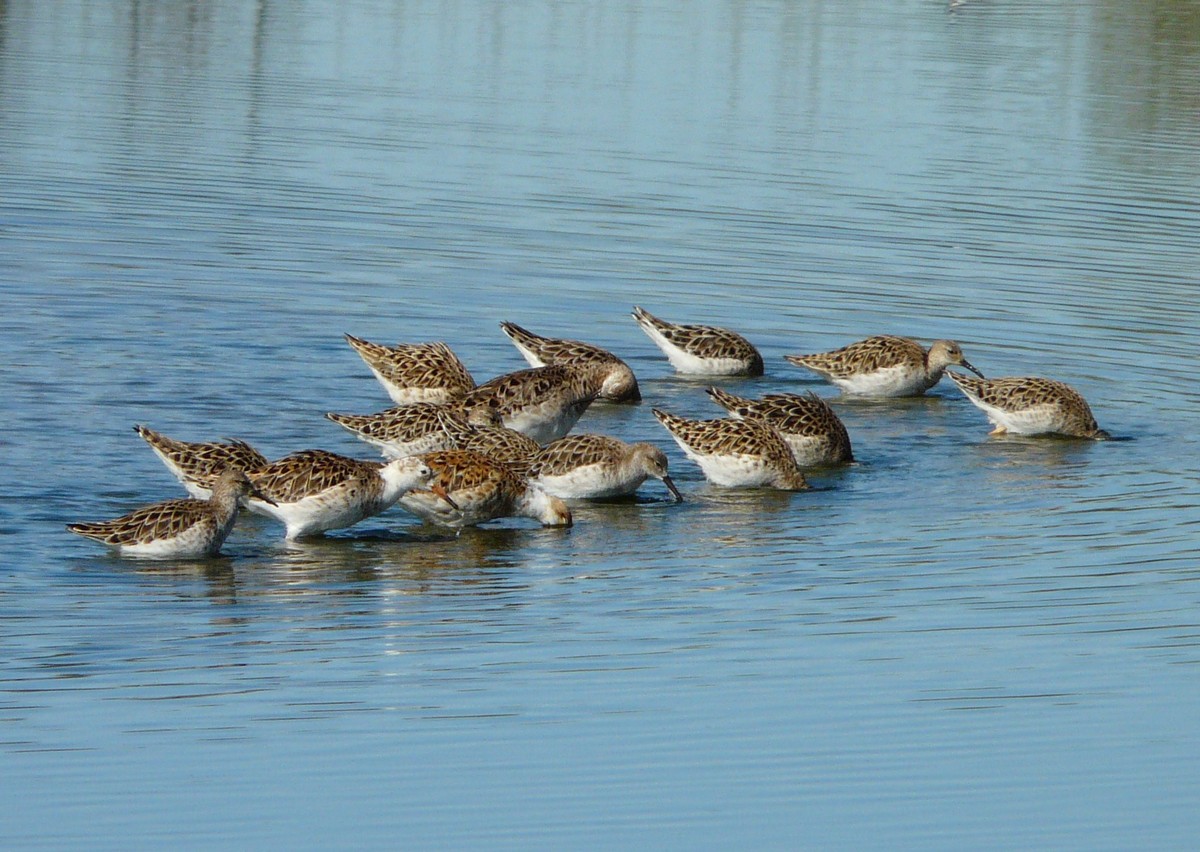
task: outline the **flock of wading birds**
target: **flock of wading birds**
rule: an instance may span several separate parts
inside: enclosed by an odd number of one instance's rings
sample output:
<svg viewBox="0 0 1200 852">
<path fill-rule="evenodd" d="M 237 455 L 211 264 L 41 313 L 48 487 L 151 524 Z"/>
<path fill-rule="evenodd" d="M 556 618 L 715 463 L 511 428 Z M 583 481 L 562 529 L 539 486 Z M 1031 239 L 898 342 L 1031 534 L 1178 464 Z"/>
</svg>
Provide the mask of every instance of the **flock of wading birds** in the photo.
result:
<svg viewBox="0 0 1200 852">
<path fill-rule="evenodd" d="M 383 346 L 346 336 L 397 405 L 373 415 L 327 414 L 331 420 L 380 449 L 389 462 L 359 460 L 321 450 L 303 450 L 272 462 L 242 441 L 193 443 L 173 440 L 144 426 L 134 427 L 193 497 L 149 505 L 111 521 L 69 524 L 67 529 L 115 548 L 121 555 L 155 558 L 188 558 L 216 555 L 232 528 L 241 506 L 284 522 L 288 540 L 348 527 L 397 503 L 428 523 L 458 529 L 505 516 L 526 516 L 549 526 L 570 526 L 573 515 L 564 500 L 607 498 L 633 494 L 648 477 L 660 479 L 678 501 L 683 499 L 669 476 L 667 455 L 658 447 L 597 434 L 568 434 L 592 401 L 640 402 L 638 380 L 625 362 L 602 348 L 583 342 L 539 336 L 509 322 L 500 325 L 531 366 L 477 386 L 465 366 L 444 342 Z M 790 363 L 817 372 L 849 395 L 873 397 L 916 396 L 935 386 L 950 366 L 961 366 L 979 378 L 949 371 L 951 379 L 994 425 L 993 434 L 1056 435 L 1106 440 L 1082 395 L 1061 382 L 1035 377 L 988 379 L 966 360 L 957 342 L 938 339 L 927 349 L 912 339 L 876 335 L 828 353 L 784 356 Z M 653 414 L 712 484 L 731 487 L 808 488 L 802 469 L 852 462 L 851 441 L 834 410 L 816 394 L 769 394 L 758 400 L 739 397 L 714 387 L 706 392 L 732 416 L 726 419 L 691 420 L 653 408 Z M 680 374 L 709 377 L 762 375 L 763 357 L 743 336 L 724 328 L 668 323 L 636 307 L 632 316 Z"/>
</svg>

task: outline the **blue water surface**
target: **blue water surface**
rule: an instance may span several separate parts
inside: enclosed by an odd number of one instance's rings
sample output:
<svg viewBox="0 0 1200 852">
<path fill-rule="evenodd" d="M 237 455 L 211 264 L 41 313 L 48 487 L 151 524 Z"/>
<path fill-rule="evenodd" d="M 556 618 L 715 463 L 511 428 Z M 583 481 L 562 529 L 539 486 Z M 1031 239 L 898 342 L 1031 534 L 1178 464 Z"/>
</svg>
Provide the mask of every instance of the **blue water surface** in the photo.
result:
<svg viewBox="0 0 1200 852">
<path fill-rule="evenodd" d="M 7 848 L 1073 848 L 1190 848 L 1200 828 L 1200 589 L 1196 354 L 1200 349 L 1200 6 L 1188 0 L 1082 3 L 984 0 L 631 2 L 109 2 L 0 2 L 0 348 L 6 428 L 0 444 L 0 844 Z M 447 340 L 480 380 L 524 366 L 498 321 L 608 346 L 636 370 L 645 404 L 592 407 L 577 428 L 661 444 L 686 501 L 676 506 L 653 480 L 634 501 L 577 506 L 570 531 L 511 521 L 449 537 L 394 509 L 326 540 L 288 546 L 272 521 L 242 518 L 218 560 L 152 565 L 119 559 L 62 528 L 182 493 L 130 427 L 141 422 L 181 440 L 243 437 L 273 457 L 315 446 L 369 459 L 373 451 L 321 417 L 327 411 L 374 412 L 390 402 L 341 335 L 385 341 Z M 715 418 L 702 381 L 677 376 L 628 315 L 636 304 L 669 319 L 734 327 L 762 349 L 767 376 L 721 383 L 741 394 L 813 390 L 832 401 L 854 439 L 857 466 L 813 474 L 809 493 L 739 492 L 709 486 L 654 420 L 650 407 Z M 782 359 L 880 333 L 955 339 L 988 376 L 1043 374 L 1078 387 L 1117 442 L 1001 439 L 947 381 L 921 400 L 855 403 Z"/>
</svg>

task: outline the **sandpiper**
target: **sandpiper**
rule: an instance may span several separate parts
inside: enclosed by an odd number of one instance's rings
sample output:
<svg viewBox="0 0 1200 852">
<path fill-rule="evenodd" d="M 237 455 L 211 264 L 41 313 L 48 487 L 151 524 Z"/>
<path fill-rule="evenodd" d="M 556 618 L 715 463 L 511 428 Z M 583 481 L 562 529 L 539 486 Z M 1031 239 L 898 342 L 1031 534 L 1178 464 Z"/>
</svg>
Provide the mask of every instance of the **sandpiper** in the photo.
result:
<svg viewBox="0 0 1200 852">
<path fill-rule="evenodd" d="M 550 338 L 537 335 L 512 322 L 501 322 L 500 327 L 532 367 L 548 366 L 558 364 L 588 363 L 597 365 L 601 369 L 602 381 L 597 400 L 619 403 L 641 401 L 641 395 L 637 381 L 630 367 L 619 358 L 601 347 L 575 340 Z"/>
<path fill-rule="evenodd" d="M 475 382 L 464 364 L 444 342 L 435 342 L 385 346 L 346 334 L 346 340 L 362 358 L 397 405 L 416 403 L 445 403 L 458 398 L 475 387 Z"/>
<path fill-rule="evenodd" d="M 812 392 L 802 395 L 788 393 L 768 394 L 757 400 L 741 397 L 714 387 L 706 389 L 709 396 L 736 418 L 766 420 L 788 443 L 799 467 L 809 467 L 847 463 L 853 461 L 851 442 L 845 426 L 829 404 Z"/>
<path fill-rule="evenodd" d="M 1038 377 L 1007 377 L 988 380 L 974 378 L 948 371 L 950 377 L 972 403 L 984 411 L 994 428 L 990 434 L 1048 435 L 1052 434 L 1096 440 L 1110 440 L 1111 435 L 1099 427 L 1085 399 L 1075 390 L 1062 382 Z"/>
<path fill-rule="evenodd" d="M 919 396 L 939 382 L 947 366 L 957 365 L 983 376 L 980 372 L 965 359 L 958 343 L 950 340 L 936 340 L 927 350 L 913 339 L 880 334 L 827 353 L 784 356 L 788 362 L 811 370 L 821 375 L 850 395 L 877 397 Z"/>
<path fill-rule="evenodd" d="M 306 450 L 289 455 L 251 473 L 250 478 L 261 496 L 249 495 L 247 505 L 250 510 L 279 520 L 286 525 L 286 539 L 295 539 L 347 527 L 387 509 L 407 490 L 430 483 L 433 472 L 420 456 L 397 459 L 387 463 L 357 460 L 322 450 Z"/>
<path fill-rule="evenodd" d="M 760 376 L 764 373 L 763 359 L 755 347 L 739 334 L 723 328 L 698 325 L 679 325 L 666 322 L 635 306 L 632 315 L 645 333 L 657 344 L 678 373 L 711 376 Z"/>
<path fill-rule="evenodd" d="M 647 477 L 659 478 L 679 503 L 683 498 L 668 473 L 668 458 L 660 448 L 648 442 L 629 444 L 612 437 L 596 434 L 576 434 L 566 436 L 550 443 L 534 458 L 528 470 L 530 481 L 552 494 L 562 498 L 607 498 L 634 494 Z"/>
<path fill-rule="evenodd" d="M 805 490 L 808 485 L 788 445 L 775 429 L 764 421 L 727 419 L 711 420 L 691 420 L 654 409 L 654 415 L 673 437 L 687 456 L 700 466 L 706 478 L 714 484 L 731 487 L 750 487 L 769 486 L 784 490 Z"/>
<path fill-rule="evenodd" d="M 67 524 L 67 530 L 111 546 L 122 556 L 158 559 L 203 557 L 216 555 L 233 527 L 239 510 L 240 500 L 246 497 L 268 500 L 267 496 L 260 493 L 240 469 L 226 468 L 210 482 L 210 497 L 206 500 L 191 498 L 175 499 L 143 507 L 114 520 Z"/>
<path fill-rule="evenodd" d="M 205 484 L 228 467 L 248 471 L 268 464 L 269 460 L 262 454 L 244 441 L 236 440 L 225 442 L 186 442 L 172 439 L 143 425 L 135 425 L 134 430 L 143 438 L 172 474 L 180 481 L 191 496 L 201 500 L 210 498 L 211 489 Z"/>
<path fill-rule="evenodd" d="M 598 395 L 602 384 L 602 377 L 595 364 L 577 363 L 526 369 L 500 376 L 479 386 L 462 398 L 465 404 L 487 403 L 495 407 L 503 425 L 528 436 L 543 444 L 567 434 Z"/>
<path fill-rule="evenodd" d="M 434 478 L 430 489 L 414 489 L 399 499 L 402 507 L 428 522 L 452 528 L 460 528 L 479 524 L 497 518 L 515 516 L 532 518 L 547 526 L 570 526 L 572 522 L 571 512 L 562 500 L 529 483 L 507 466 L 479 453 L 466 450 L 446 450 L 419 456 L 434 472 Z"/>
</svg>

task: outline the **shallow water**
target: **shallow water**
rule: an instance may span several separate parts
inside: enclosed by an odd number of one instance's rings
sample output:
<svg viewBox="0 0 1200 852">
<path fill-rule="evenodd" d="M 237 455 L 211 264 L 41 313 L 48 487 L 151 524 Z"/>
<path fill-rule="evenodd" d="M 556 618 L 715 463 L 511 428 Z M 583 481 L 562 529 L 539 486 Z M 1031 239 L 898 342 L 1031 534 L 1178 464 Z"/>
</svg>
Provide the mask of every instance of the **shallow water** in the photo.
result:
<svg viewBox="0 0 1200 852">
<path fill-rule="evenodd" d="M 5 393 L 0 584 L 0 839 L 6 847 L 255 846 L 556 847 L 1183 848 L 1195 841 L 1200 785 L 1200 647 L 1195 366 L 1200 276 L 1200 8 L 1194 3 L 848 2 L 406 3 L 0 3 L 0 343 Z M 130 427 L 139 421 L 183 440 L 240 436 L 275 456 L 312 445 L 369 458 L 372 453 L 320 415 L 386 408 L 388 399 L 342 338 L 449 341 L 480 380 L 524 365 L 495 325 L 501 319 L 611 347 L 635 368 L 646 403 L 590 409 L 579 428 L 662 444 L 687 502 L 674 506 L 655 482 L 634 501 L 579 506 L 570 531 L 510 522 L 448 538 L 393 510 L 325 541 L 289 547 L 270 521 L 244 518 L 216 561 L 146 565 L 113 558 L 61 527 L 180 493 Z M 650 407 L 716 417 L 699 381 L 677 377 L 627 314 L 634 303 L 671 319 L 733 326 L 763 350 L 767 376 L 721 383 L 738 394 L 812 389 L 835 401 L 861 463 L 814 475 L 810 493 L 732 492 L 708 486 L 650 416 Z M 1077 386 L 1118 442 L 989 439 L 987 421 L 947 383 L 922 400 L 850 403 L 781 358 L 883 332 L 956 339 L 987 375 L 1044 374 Z"/>
</svg>

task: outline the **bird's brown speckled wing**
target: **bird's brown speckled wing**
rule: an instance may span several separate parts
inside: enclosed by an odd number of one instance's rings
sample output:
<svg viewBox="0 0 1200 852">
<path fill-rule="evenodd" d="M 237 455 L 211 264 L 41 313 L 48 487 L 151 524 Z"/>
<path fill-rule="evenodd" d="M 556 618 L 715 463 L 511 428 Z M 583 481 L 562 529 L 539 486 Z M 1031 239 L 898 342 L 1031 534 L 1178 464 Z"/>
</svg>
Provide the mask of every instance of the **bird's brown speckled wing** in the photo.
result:
<svg viewBox="0 0 1200 852">
<path fill-rule="evenodd" d="M 247 471 L 266 465 L 269 461 L 265 456 L 244 441 L 234 440 L 227 442 L 184 442 L 169 438 L 143 425 L 136 425 L 135 430 L 148 444 L 175 464 L 183 474 L 189 478 L 200 480 L 217 476 L 228 467 Z"/>
<path fill-rule="evenodd" d="M 374 414 L 362 415 L 327 413 L 327 418 L 353 432 L 379 441 L 409 442 L 445 428 L 452 421 L 461 422 L 461 418 L 449 408 L 431 403 L 414 403 L 408 405 L 396 406 Z"/>
<path fill-rule="evenodd" d="M 523 473 L 531 461 L 543 449 L 536 441 L 514 430 L 502 427 L 477 427 L 467 426 L 451 432 L 451 436 L 457 449 L 473 451 L 505 463 L 519 473 Z"/>
<path fill-rule="evenodd" d="M 463 363 L 444 341 L 386 346 L 370 342 L 347 334 L 346 339 L 364 361 L 385 380 L 399 387 L 407 387 L 448 390 L 455 396 L 464 394 L 475 387 L 475 381 Z"/>
<path fill-rule="evenodd" d="M 628 452 L 628 445 L 618 439 L 603 435 L 581 433 L 566 436 L 550 443 L 537 454 L 530 468 L 530 477 L 544 476 L 549 477 L 562 475 L 582 467 L 595 464 L 618 464 Z"/>
<path fill-rule="evenodd" d="M 1058 409 L 1063 419 L 1063 431 L 1081 433 L 1096 432 L 1099 428 L 1085 398 L 1071 387 L 1059 381 L 1038 377 L 1012 377 L 984 380 L 963 376 L 951 371 L 950 375 L 959 386 L 985 404 L 1006 411 L 1020 411 L 1045 406 L 1052 406 Z"/>
<path fill-rule="evenodd" d="M 886 368 L 907 365 L 923 368 L 926 362 L 926 351 L 918 342 L 907 338 L 885 335 L 866 338 L 831 352 L 805 355 L 789 355 L 785 357 L 789 362 L 828 375 L 838 377 L 869 373 Z"/>
<path fill-rule="evenodd" d="M 601 380 L 594 371 L 583 365 L 554 365 L 515 371 L 495 378 L 479 386 L 467 396 L 468 401 L 487 399 L 494 401 L 499 412 L 503 414 L 548 400 L 561 398 L 565 405 L 591 402 L 599 392 Z"/>
<path fill-rule="evenodd" d="M 700 325 L 673 324 L 662 320 L 639 308 L 635 308 L 635 317 L 638 321 L 653 328 L 675 346 L 698 358 L 713 359 L 744 359 L 751 363 L 749 370 L 752 374 L 762 372 L 761 356 L 753 345 L 741 335 L 724 328 Z"/>
<path fill-rule="evenodd" d="M 670 432 L 695 452 L 706 455 L 741 455 L 761 457 L 773 464 L 788 468 L 795 467 L 791 450 L 775 430 L 761 421 L 724 419 L 716 420 L 691 420 L 654 409 L 653 413 Z"/>
<path fill-rule="evenodd" d="M 216 528 L 216 520 L 210 504 L 206 501 L 184 498 L 154 504 L 140 508 L 121 517 L 110 521 L 77 523 L 68 525 L 68 530 L 110 545 L 133 545 L 177 537 L 198 524 L 205 524 Z"/>
<path fill-rule="evenodd" d="M 382 463 L 353 459 L 321 450 L 305 450 L 287 456 L 251 473 L 250 477 L 255 486 L 266 496 L 280 503 L 291 503 L 319 493 L 353 479 L 361 480 L 367 487 L 380 481 L 378 473 L 382 467 Z"/>
<path fill-rule="evenodd" d="M 508 337 L 521 347 L 530 351 L 547 365 L 581 362 L 608 363 L 621 363 L 617 357 L 603 348 L 577 340 L 544 337 L 533 333 L 514 323 L 502 322 L 500 327 Z"/>
</svg>

